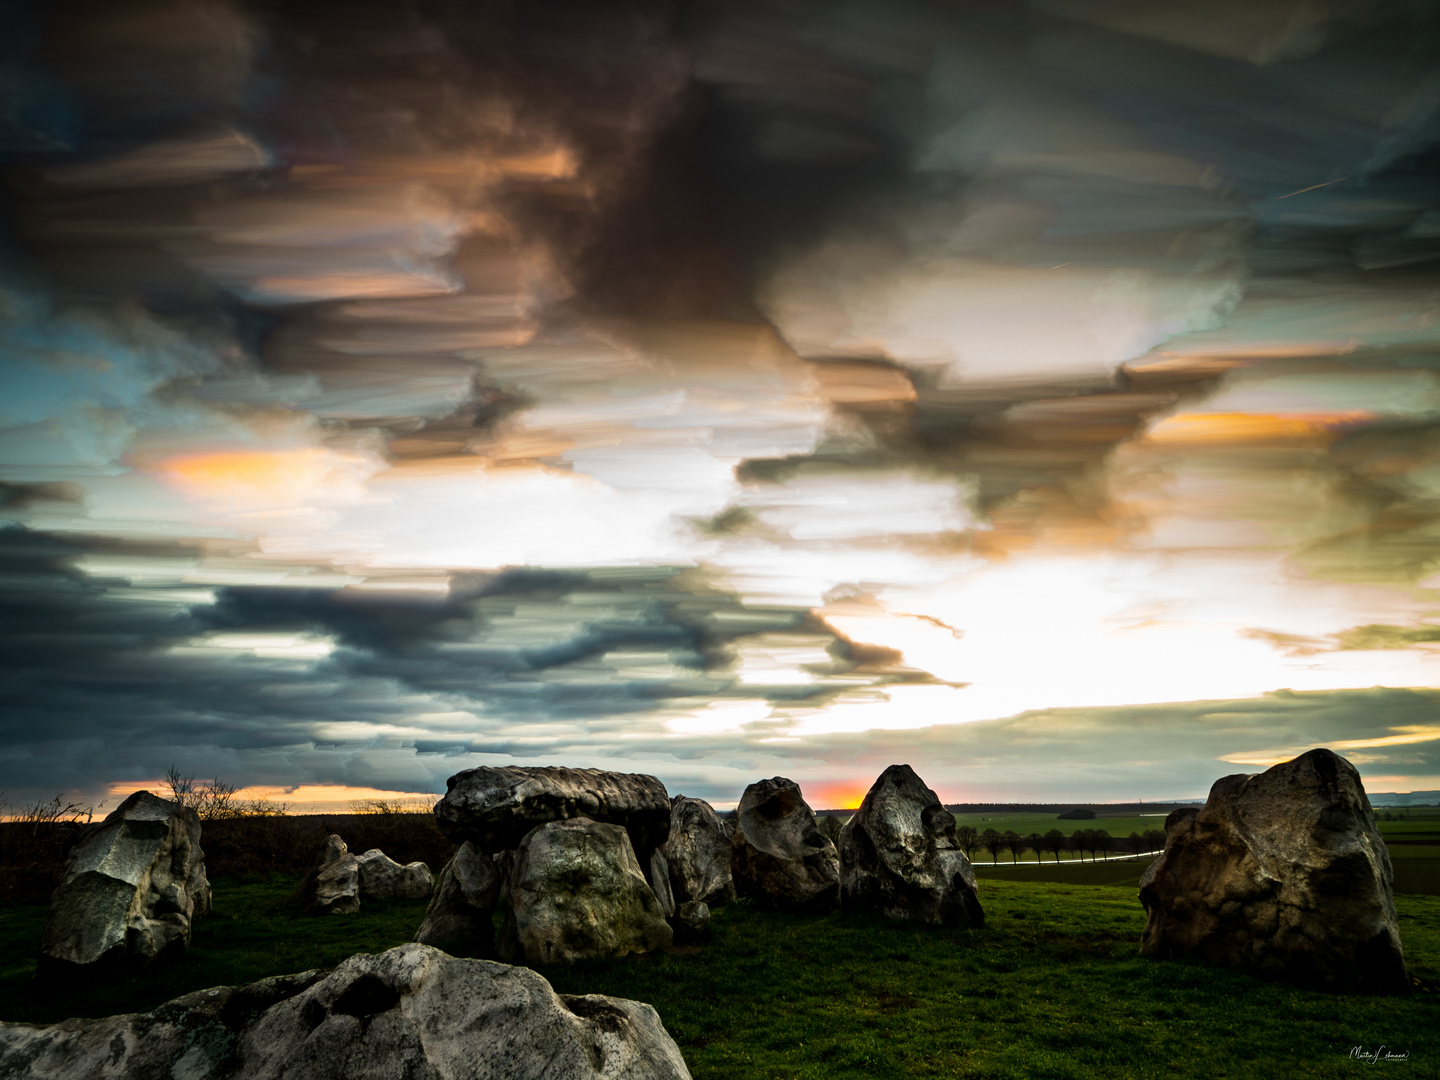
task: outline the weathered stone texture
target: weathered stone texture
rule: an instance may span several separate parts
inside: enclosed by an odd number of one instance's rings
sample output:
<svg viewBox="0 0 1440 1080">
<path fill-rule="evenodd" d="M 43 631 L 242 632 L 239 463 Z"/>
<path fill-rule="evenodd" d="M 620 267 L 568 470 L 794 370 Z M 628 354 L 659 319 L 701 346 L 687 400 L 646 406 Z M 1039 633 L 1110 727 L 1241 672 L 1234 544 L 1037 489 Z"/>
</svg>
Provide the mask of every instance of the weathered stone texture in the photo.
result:
<svg viewBox="0 0 1440 1080">
<path fill-rule="evenodd" d="M 446 836 L 458 843 L 469 840 L 488 853 L 516 849 L 532 828 L 554 821 L 581 817 L 626 828 L 635 852 L 648 861 L 651 852 L 666 841 L 670 820 L 670 801 L 663 784 L 654 776 L 558 767 L 482 767 L 459 773 L 449 779 L 447 794 L 435 807 L 437 825 Z"/>
<path fill-rule="evenodd" d="M 789 779 L 777 777 L 747 786 L 738 806 L 735 829 L 732 835 L 732 867 L 737 891 L 766 907 L 783 910 L 823 912 L 834 906 L 839 888 L 839 859 L 834 845 L 819 832 L 813 812 L 803 799 L 799 787 Z"/>
<path fill-rule="evenodd" d="M 210 911 L 210 893 L 200 841 L 201 829 L 196 812 L 141 790 L 131 795 L 75 846 L 68 857 L 43 928 L 40 953 L 41 975 L 48 979 L 73 965 L 143 966 L 170 951 L 189 947 L 193 919 Z"/>
<path fill-rule="evenodd" d="M 670 869 L 670 880 L 675 902 L 700 901 L 712 908 L 734 900 L 736 895 L 731 866 L 731 843 L 729 834 L 713 808 L 703 800 L 678 795 L 672 802 L 670 833 L 663 849 Z"/>
<path fill-rule="evenodd" d="M 401 865 L 378 848 L 368 850 L 357 858 L 360 899 L 418 899 L 430 896 L 434 882 L 432 872 L 423 861 Z"/>
<path fill-rule="evenodd" d="M 1203 809 L 1174 811 L 1166 820 L 1166 850 L 1142 876 L 1140 896 L 1148 917 L 1140 951 L 1147 956 L 1194 956 L 1207 962 L 1291 980 L 1316 989 L 1397 993 L 1409 990 L 1393 901 L 1391 864 L 1356 769 L 1328 749 L 1316 749 L 1257 775 L 1234 775 L 1217 780 Z"/>
<path fill-rule="evenodd" d="M 535 972 L 484 961 L 457 959 L 423 945 L 408 944 L 378 955 L 354 955 L 329 974 L 310 972 L 235 988 L 217 987 L 173 1000 L 150 1013 L 68 1021 L 46 1027 L 0 1023 L 0 1076 L 50 1080 L 301 1080 L 601 1080 L 688 1080 L 690 1073 L 651 1005 L 596 995 L 561 997 Z"/>
<path fill-rule="evenodd" d="M 358 859 L 348 848 L 341 837 L 332 833 L 318 848 L 313 865 L 296 889 L 292 902 L 308 915 L 335 914 L 350 914 L 360 910 L 360 883 Z"/>
<path fill-rule="evenodd" d="M 892 765 L 881 774 L 856 812 L 840 831 L 841 905 L 845 910 L 880 914 L 891 919 L 927 925 L 975 927 L 984 926 L 984 913 L 978 900 L 975 875 L 957 840 L 954 818 L 908 765 Z"/>
<path fill-rule="evenodd" d="M 659 903 L 662 915 L 668 920 L 675 914 L 676 904 L 671 886 L 670 877 L 671 872 L 663 848 L 656 848 L 650 858 L 648 881 Z"/>
<path fill-rule="evenodd" d="M 622 956 L 669 947 L 674 937 L 659 902 L 645 878 L 625 830 L 619 826 L 574 818 L 547 824 L 528 833 L 517 850 L 509 884 L 510 895 L 498 941 L 501 956 L 508 961 L 545 964 Z"/>
<path fill-rule="evenodd" d="M 442 870 L 425 916 L 414 940 L 459 956 L 494 957 L 494 934 L 493 917 L 500 904 L 510 864 L 508 859 L 501 861 L 485 853 L 467 840 Z"/>
</svg>

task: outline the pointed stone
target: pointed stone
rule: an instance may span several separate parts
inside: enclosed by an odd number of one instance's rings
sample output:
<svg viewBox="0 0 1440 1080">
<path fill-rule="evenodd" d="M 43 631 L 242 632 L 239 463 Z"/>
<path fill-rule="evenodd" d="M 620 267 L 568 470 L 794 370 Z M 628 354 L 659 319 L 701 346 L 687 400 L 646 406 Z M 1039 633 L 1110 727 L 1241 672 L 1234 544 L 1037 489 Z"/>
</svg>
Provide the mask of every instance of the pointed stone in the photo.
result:
<svg viewBox="0 0 1440 1080">
<path fill-rule="evenodd" d="M 824 912 L 835 906 L 839 885 L 839 857 L 833 844 L 820 833 L 813 813 L 793 780 L 777 777 L 747 786 L 738 806 L 732 842 L 732 869 L 737 890 L 743 896 L 751 896 L 761 906 L 779 910 Z"/>
<path fill-rule="evenodd" d="M 983 927 L 985 917 L 977 897 L 976 877 L 957 839 L 954 818 L 909 765 L 891 765 L 877 779 L 857 811 L 840 831 L 839 851 L 841 863 L 841 906 L 847 911 L 876 913 L 894 920 L 936 926 Z"/>
</svg>

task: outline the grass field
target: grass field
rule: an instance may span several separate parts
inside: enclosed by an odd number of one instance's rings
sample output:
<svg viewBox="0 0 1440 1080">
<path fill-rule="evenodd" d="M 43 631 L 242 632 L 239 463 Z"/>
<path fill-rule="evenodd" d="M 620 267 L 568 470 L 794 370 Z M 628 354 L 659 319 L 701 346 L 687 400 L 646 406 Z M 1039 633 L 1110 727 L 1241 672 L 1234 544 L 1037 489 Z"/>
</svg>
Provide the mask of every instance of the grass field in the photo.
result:
<svg viewBox="0 0 1440 1080">
<path fill-rule="evenodd" d="M 698 950 L 543 971 L 560 993 L 610 993 L 654 1003 L 698 1080 L 907 1077 L 1250 1078 L 1352 1076 L 1367 1067 L 1347 1055 L 1354 1045 L 1409 1052 L 1406 1075 L 1435 1076 L 1440 1069 L 1440 994 L 1374 999 L 1321 995 L 1189 963 L 1144 961 L 1135 952 L 1144 917 L 1132 885 L 1060 884 L 999 870 L 980 874 L 988 926 L 980 931 L 915 930 L 856 916 L 803 917 L 762 913 L 743 903 L 716 911 L 713 940 Z M 299 919 L 282 908 L 294 879 L 278 878 L 267 884 L 216 884 L 216 916 L 198 922 L 192 953 L 168 969 L 109 990 L 79 985 L 65 1001 L 37 1002 L 29 985 L 43 907 L 0 907 L 0 1018 L 37 1021 L 147 1008 L 192 989 L 333 964 L 356 951 L 376 951 L 408 940 L 423 913 L 424 901 L 374 905 L 354 916 Z M 1440 980 L 1440 897 L 1397 897 L 1407 958 L 1415 975 Z M 1126 864 L 1067 868 L 1072 875 L 1098 875 Z"/>
<path fill-rule="evenodd" d="M 1033 863 L 1012 868 L 1009 864 L 1003 863 L 993 866 L 986 864 L 974 866 L 977 877 L 982 882 L 998 881 L 1019 883 L 1042 882 L 1070 885 L 1101 885 L 1128 888 L 1138 894 L 1139 879 L 1152 860 L 1148 859 L 1118 860 L 1094 863 L 1054 865 L 1048 862 L 1037 867 Z"/>
</svg>

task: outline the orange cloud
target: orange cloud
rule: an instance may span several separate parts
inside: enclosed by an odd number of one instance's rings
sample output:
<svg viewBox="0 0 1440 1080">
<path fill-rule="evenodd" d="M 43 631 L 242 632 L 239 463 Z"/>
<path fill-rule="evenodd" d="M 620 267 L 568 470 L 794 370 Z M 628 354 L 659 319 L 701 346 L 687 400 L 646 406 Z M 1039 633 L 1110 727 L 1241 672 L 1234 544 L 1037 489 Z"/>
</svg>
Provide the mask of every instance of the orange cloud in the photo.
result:
<svg viewBox="0 0 1440 1080">
<path fill-rule="evenodd" d="M 303 502 L 310 493 L 364 462 L 359 456 L 339 453 L 325 448 L 310 447 L 287 450 L 248 450 L 204 452 L 180 455 L 163 460 L 155 470 L 161 478 L 187 495 L 209 502 L 264 503 L 270 505 L 293 505 Z"/>
<path fill-rule="evenodd" d="M 1288 415 L 1232 412 L 1218 413 L 1180 413 L 1161 420 L 1152 426 L 1146 434 L 1147 440 L 1169 444 L 1214 445 L 1242 443 L 1298 441 L 1329 438 L 1337 429 L 1371 418 L 1371 414 L 1359 410 L 1333 413 Z"/>
</svg>

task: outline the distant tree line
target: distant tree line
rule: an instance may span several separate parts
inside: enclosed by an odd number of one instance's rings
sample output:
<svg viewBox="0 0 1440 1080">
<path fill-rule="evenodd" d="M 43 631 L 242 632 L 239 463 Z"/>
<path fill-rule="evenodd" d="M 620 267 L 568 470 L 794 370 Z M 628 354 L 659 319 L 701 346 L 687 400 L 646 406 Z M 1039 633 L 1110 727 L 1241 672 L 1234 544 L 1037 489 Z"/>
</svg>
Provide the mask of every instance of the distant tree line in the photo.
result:
<svg viewBox="0 0 1440 1080">
<path fill-rule="evenodd" d="M 1071 853 L 1081 860 L 1088 854 L 1091 860 L 1107 857 L 1112 853 L 1140 854 L 1164 849 L 1165 832 L 1154 829 L 1141 833 L 1132 831 L 1128 837 L 1115 837 L 1103 829 L 1078 829 L 1068 836 L 1055 828 L 1044 834 L 1034 832 L 1024 836 L 1009 829 L 1003 833 L 993 828 L 978 831 L 967 825 L 956 829 L 961 848 L 970 859 L 980 850 L 989 853 L 992 861 L 999 861 L 1001 854 L 1007 852 L 1015 863 L 1028 852 L 1034 852 L 1041 862 L 1048 856 L 1059 862 L 1063 853 Z"/>
<path fill-rule="evenodd" d="M 1082 860 L 1088 855 L 1092 861 L 1117 853 L 1137 855 L 1163 849 L 1166 835 L 1162 829 L 1151 829 L 1142 833 L 1133 831 L 1127 837 L 1118 837 L 1101 828 L 1081 828 L 1068 835 L 1055 828 L 1043 834 L 1037 832 L 1021 835 L 1012 830 L 1001 832 L 991 827 L 981 831 L 965 824 L 956 830 L 961 849 L 973 860 L 978 852 L 989 853 L 991 861 L 997 861 L 1006 853 L 1014 863 L 1032 851 L 1040 862 L 1049 857 L 1058 863 L 1067 852 Z M 826 814 L 817 818 L 818 831 L 838 845 L 840 831 L 844 823 L 839 816 Z"/>
</svg>

